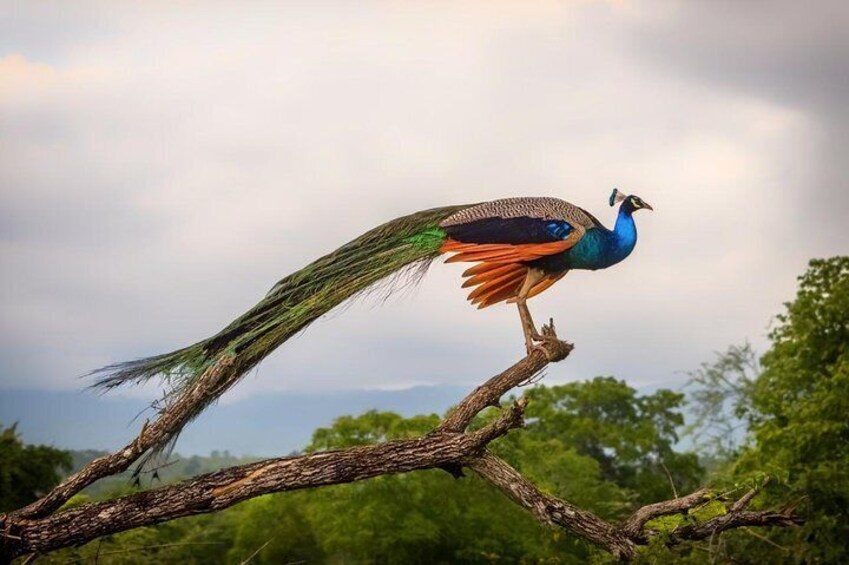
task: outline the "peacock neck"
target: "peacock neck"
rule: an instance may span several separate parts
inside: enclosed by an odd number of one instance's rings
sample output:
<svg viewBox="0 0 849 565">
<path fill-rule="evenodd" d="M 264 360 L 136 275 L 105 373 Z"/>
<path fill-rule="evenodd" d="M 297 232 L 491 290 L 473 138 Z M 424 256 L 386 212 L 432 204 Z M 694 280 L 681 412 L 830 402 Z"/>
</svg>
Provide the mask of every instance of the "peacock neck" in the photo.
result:
<svg viewBox="0 0 849 565">
<path fill-rule="evenodd" d="M 632 210 L 622 206 L 619 211 L 614 229 L 611 233 L 611 247 L 608 252 L 611 260 L 615 263 L 624 259 L 629 255 L 636 245 L 637 237 L 636 226 L 632 214 Z"/>
<path fill-rule="evenodd" d="M 618 216 L 613 230 L 602 227 L 595 228 L 588 230 L 575 246 L 555 258 L 548 259 L 545 263 L 551 270 L 581 269 L 594 270 L 609 267 L 625 259 L 632 251 L 636 243 L 637 236 L 635 224 L 631 214 L 632 210 L 620 208 Z"/>
</svg>

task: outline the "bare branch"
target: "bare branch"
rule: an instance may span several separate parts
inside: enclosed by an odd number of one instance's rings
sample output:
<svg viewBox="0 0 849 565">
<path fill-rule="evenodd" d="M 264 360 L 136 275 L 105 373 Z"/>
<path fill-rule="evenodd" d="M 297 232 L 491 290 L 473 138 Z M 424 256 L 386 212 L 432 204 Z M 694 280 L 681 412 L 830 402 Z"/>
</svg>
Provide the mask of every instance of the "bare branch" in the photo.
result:
<svg viewBox="0 0 849 565">
<path fill-rule="evenodd" d="M 620 559 L 627 560 L 633 558 L 636 548 L 634 542 L 612 525 L 592 513 L 545 494 L 504 461 L 487 451 L 481 456 L 469 462 L 468 466 L 483 478 L 497 487 L 511 500 L 529 510 L 539 521 L 551 525 L 556 525 L 589 542 L 605 549 Z"/>
<path fill-rule="evenodd" d="M 464 430 L 476 415 L 488 406 L 497 406 L 500 398 L 512 389 L 530 379 L 542 370 L 551 362 L 557 362 L 566 358 L 573 349 L 573 345 L 566 342 L 558 341 L 545 344 L 545 352 L 535 349 L 531 354 L 503 372 L 491 378 L 485 383 L 478 387 L 457 405 L 441 423 L 437 429 L 444 431 L 460 432 Z"/>
<path fill-rule="evenodd" d="M 464 465 L 501 490 L 509 499 L 531 511 L 540 522 L 558 527 L 627 561 L 635 556 L 637 547 L 648 542 L 642 530 L 648 521 L 662 515 L 684 513 L 703 502 L 708 493 L 705 489 L 674 500 L 649 505 L 637 510 L 620 528 L 591 513 L 542 492 L 505 462 L 486 450 L 488 443 L 523 424 L 524 398 L 503 411 L 498 419 L 472 433 L 466 429 L 475 416 L 488 406 L 498 406 L 500 398 L 512 389 L 530 381 L 551 362 L 563 360 L 574 346 L 556 339 L 552 322 L 542 330 L 549 339 L 517 364 L 490 379 L 463 399 L 434 431 L 424 437 L 323 452 L 305 456 L 269 459 L 204 475 L 177 484 L 97 503 L 55 512 L 66 500 L 99 478 L 120 473 L 171 432 L 180 428 L 194 415 L 199 400 L 218 393 L 231 366 L 225 360 L 209 369 L 186 394 L 164 408 L 153 423 L 145 425 L 136 439 L 120 451 L 95 460 L 38 501 L 21 510 L 0 517 L 0 563 L 21 555 L 45 552 L 89 541 L 98 537 L 185 516 L 213 512 L 263 494 L 352 482 L 378 476 L 439 467 L 461 477 Z M 733 504 L 728 513 L 699 524 L 689 524 L 674 531 L 669 543 L 706 538 L 724 530 L 744 526 L 787 526 L 802 523 L 792 512 L 753 512 L 745 510 L 757 491 L 751 491 Z"/>
<path fill-rule="evenodd" d="M 701 524 L 691 524 L 680 528 L 674 531 L 669 544 L 673 545 L 685 541 L 694 541 L 706 539 L 721 532 L 731 529 L 749 526 L 772 527 L 789 527 L 802 525 L 804 521 L 801 517 L 776 511 L 739 511 L 716 517 Z"/>
<path fill-rule="evenodd" d="M 44 497 L 14 513 L 20 517 L 34 518 L 45 516 L 56 510 L 87 486 L 102 478 L 120 473 L 126 470 L 146 452 L 177 430 L 181 429 L 197 412 L 196 407 L 201 404 L 201 399 L 213 395 L 217 395 L 227 381 L 228 373 L 232 365 L 232 357 L 224 357 L 200 376 L 190 389 L 161 411 L 153 423 L 145 422 L 138 436 L 122 449 L 111 454 L 94 459 L 81 470 L 67 478 Z"/>
<path fill-rule="evenodd" d="M 86 542 L 98 537 L 186 516 L 218 511 L 250 498 L 270 493 L 352 482 L 377 476 L 437 467 L 448 463 L 464 461 L 475 456 L 491 441 L 522 423 L 524 402 L 517 402 L 502 413 L 501 417 L 480 430 L 470 433 L 450 433 L 435 431 L 421 438 L 323 452 L 306 456 L 270 459 L 199 476 L 189 481 L 94 504 L 87 504 L 38 519 L 27 519 L 12 515 L 0 516 L 3 544 L 0 555 L 9 558 L 32 552 L 45 552 Z"/>
<path fill-rule="evenodd" d="M 732 505 L 730 509 L 731 513 L 740 511 L 746 508 L 750 504 L 753 499 L 759 492 L 760 488 L 752 488 L 736 501 Z M 768 479 L 764 481 L 763 486 L 767 484 L 769 480 Z"/>
</svg>

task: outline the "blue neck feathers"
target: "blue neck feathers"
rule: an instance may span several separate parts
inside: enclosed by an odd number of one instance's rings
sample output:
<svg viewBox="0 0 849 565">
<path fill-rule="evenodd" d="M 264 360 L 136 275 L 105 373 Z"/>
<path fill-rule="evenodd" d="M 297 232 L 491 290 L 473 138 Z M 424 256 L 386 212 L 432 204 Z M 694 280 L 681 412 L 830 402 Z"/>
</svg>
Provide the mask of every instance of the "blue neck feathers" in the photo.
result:
<svg viewBox="0 0 849 565">
<path fill-rule="evenodd" d="M 575 246 L 564 253 L 562 257 L 557 260 L 556 268 L 569 269 L 587 269 L 591 270 L 602 269 L 613 265 L 625 259 L 635 247 L 637 236 L 636 227 L 632 215 L 633 209 L 623 204 L 620 208 L 615 226 L 613 230 L 600 227 L 588 230 Z"/>
<path fill-rule="evenodd" d="M 594 269 L 609 267 L 625 259 L 631 253 L 635 246 L 637 238 L 636 226 L 632 214 L 633 210 L 621 205 L 614 228 L 613 230 L 600 229 L 597 237 L 599 241 L 594 253 L 595 257 L 591 258 L 589 268 Z"/>
<path fill-rule="evenodd" d="M 619 262 L 628 256 L 636 245 L 637 237 L 636 226 L 631 212 L 633 211 L 621 205 L 613 232 L 613 235 L 610 253 L 615 257 L 615 262 Z"/>
</svg>

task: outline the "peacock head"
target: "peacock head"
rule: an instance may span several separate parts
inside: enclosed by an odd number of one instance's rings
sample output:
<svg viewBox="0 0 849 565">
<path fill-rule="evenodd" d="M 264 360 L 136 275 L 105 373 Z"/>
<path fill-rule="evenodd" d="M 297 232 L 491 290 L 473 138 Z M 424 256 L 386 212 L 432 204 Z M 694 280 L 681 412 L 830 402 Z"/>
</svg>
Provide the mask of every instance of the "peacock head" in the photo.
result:
<svg viewBox="0 0 849 565">
<path fill-rule="evenodd" d="M 642 200 L 639 196 L 633 195 L 626 195 L 614 187 L 609 200 L 610 206 L 614 206 L 617 202 L 622 202 L 622 209 L 624 212 L 631 213 L 640 209 L 644 209 L 653 210 L 652 206 Z"/>
</svg>

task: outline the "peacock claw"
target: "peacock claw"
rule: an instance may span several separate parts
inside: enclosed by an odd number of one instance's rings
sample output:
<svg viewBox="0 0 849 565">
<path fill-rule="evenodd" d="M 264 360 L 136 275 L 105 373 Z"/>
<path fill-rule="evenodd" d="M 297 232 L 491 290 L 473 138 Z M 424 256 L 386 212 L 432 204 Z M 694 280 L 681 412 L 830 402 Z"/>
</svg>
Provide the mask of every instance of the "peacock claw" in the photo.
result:
<svg viewBox="0 0 849 565">
<path fill-rule="evenodd" d="M 542 352 L 546 357 L 547 359 L 551 360 L 552 356 L 547 346 L 549 344 L 558 343 L 559 339 L 554 335 L 547 334 L 543 333 L 544 334 L 537 334 L 532 336 L 532 341 L 527 346 L 527 354 L 529 355 L 538 350 Z"/>
</svg>

